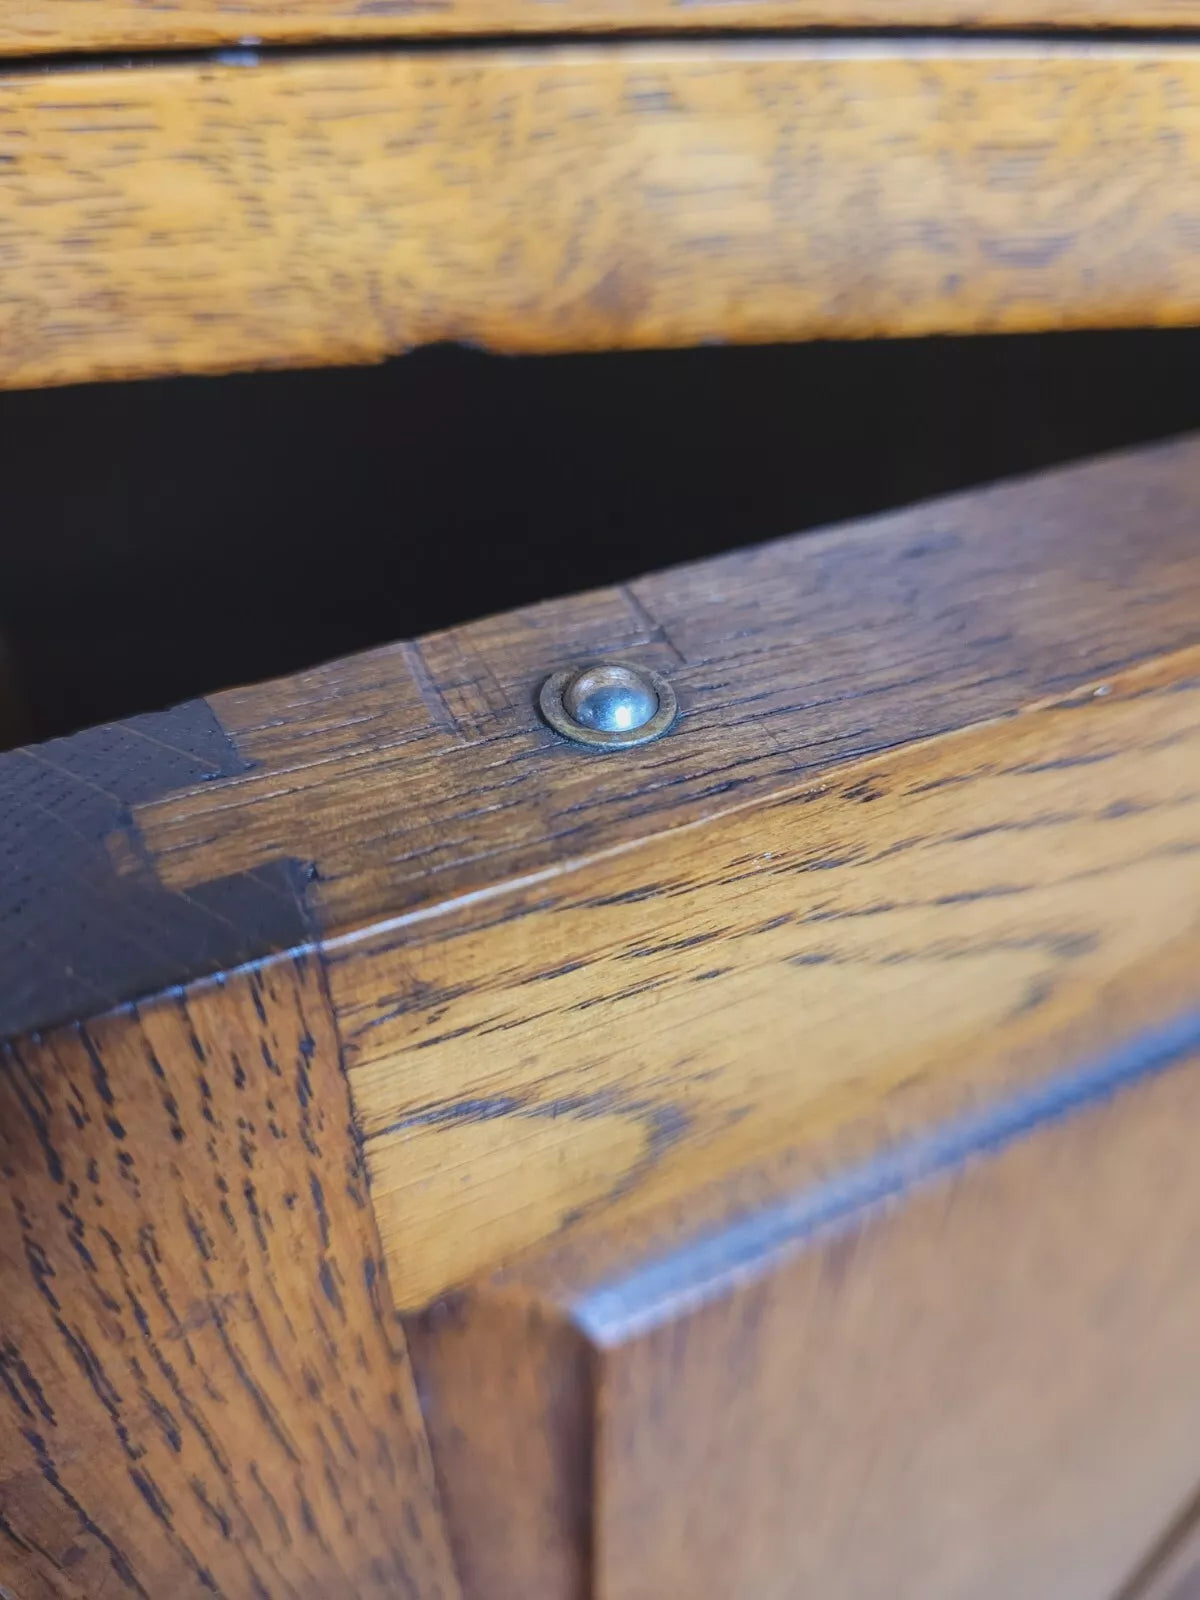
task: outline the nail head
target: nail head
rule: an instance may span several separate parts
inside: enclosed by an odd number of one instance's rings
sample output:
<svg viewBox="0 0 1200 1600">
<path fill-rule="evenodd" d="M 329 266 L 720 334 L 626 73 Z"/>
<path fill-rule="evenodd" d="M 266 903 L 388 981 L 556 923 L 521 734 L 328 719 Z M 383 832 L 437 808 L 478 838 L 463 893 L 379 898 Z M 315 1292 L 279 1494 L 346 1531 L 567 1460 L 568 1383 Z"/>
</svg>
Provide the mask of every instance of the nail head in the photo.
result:
<svg viewBox="0 0 1200 1600">
<path fill-rule="evenodd" d="M 659 737 L 673 722 L 677 709 L 676 694 L 664 678 L 649 669 L 612 661 L 602 661 L 554 673 L 543 686 L 538 700 L 543 714 L 552 727 L 569 739 L 596 749 L 626 748 Z"/>
</svg>

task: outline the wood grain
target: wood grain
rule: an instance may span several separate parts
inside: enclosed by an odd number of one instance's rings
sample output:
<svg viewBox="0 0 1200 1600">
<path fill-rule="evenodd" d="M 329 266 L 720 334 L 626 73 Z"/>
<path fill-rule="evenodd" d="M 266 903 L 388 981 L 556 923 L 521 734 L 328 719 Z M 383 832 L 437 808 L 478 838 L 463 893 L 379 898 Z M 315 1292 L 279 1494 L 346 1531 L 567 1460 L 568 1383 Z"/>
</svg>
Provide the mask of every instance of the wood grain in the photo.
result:
<svg viewBox="0 0 1200 1600">
<path fill-rule="evenodd" d="M 0 1581 L 24 1600 L 111 1596 L 326 1600 L 333 1595 L 455 1600 L 458 1586 L 450 1566 L 407 1354 L 393 1318 L 321 971 L 312 958 L 296 957 L 2 1050 L 0 1075 Z"/>
<path fill-rule="evenodd" d="M 589 1227 L 433 1308 L 413 1323 L 413 1342 L 468 1593 L 504 1600 L 534 1593 L 552 1600 L 821 1595 L 833 1600 L 1004 1600 L 1033 1594 L 1080 1600 L 1111 1594 L 1198 1478 L 1196 1350 L 1199 1188 L 1190 1137 L 1200 1105 L 1200 1015 L 1195 1011 L 1196 930 L 1171 952 L 998 1041 L 978 1034 L 973 1063 L 1001 1092 L 932 1117 L 930 1097 L 879 1094 L 858 1119 L 853 1138 L 769 1158 L 633 1229 Z M 929 1063 L 931 1084 L 962 1069 L 958 1045 Z M 523 1474 L 508 1469 L 512 1438 L 522 1441 Z"/>
<path fill-rule="evenodd" d="M 0 757 L 0 961 L 10 981 L 0 993 L 0 1036 L 23 1034 L 254 959 L 284 942 L 362 934 L 331 954 L 335 986 L 370 929 L 397 947 L 397 973 L 346 1011 L 346 1042 L 356 1067 L 375 1059 L 407 945 L 448 902 L 497 894 L 507 885 L 550 877 L 577 862 L 784 796 L 843 763 L 1002 715 L 1199 641 L 1200 583 L 1193 536 L 1200 509 L 1200 443 L 1185 440 L 976 492 L 530 608 L 143 719 Z M 681 719 L 668 738 L 609 763 L 588 759 L 550 733 L 535 713 L 536 689 L 554 668 L 612 654 L 665 670 L 681 695 Z"/>
<path fill-rule="evenodd" d="M 397 1295 L 410 1307 L 594 1209 L 626 1212 L 692 1184 L 707 1164 L 747 1160 L 781 1118 L 812 1129 L 907 1063 L 956 1031 L 965 1039 L 1073 983 L 1093 987 L 1179 929 L 1194 897 L 1194 688 L 1200 576 L 1192 551 L 1200 498 L 1200 446 L 1188 441 L 989 490 L 515 614 L 284 681 L 213 697 L 229 770 L 184 774 L 181 788 L 102 819 L 89 836 L 117 881 L 156 888 L 155 915 L 286 867 L 295 917 L 321 939 Z M 664 667 L 682 695 L 682 720 L 669 738 L 608 763 L 555 739 L 533 710 L 541 677 L 565 662 L 614 652 Z M 4 854 L 23 864 L 23 888 L 2 924 L 19 972 L 34 908 L 54 889 L 61 928 L 86 932 L 57 950 L 70 975 L 105 934 L 71 908 L 92 908 L 92 867 L 65 873 L 57 832 L 26 824 L 44 812 L 79 818 L 82 760 L 58 789 L 38 788 Z M 131 999 L 164 979 L 128 937 L 106 998 Z M 975 728 L 962 743 L 914 747 L 946 730 Z M 821 1045 L 803 1046 L 794 1018 L 806 1016 Z M 45 1025 L 43 1005 L 12 1030 Z M 1013 723 L 983 724 L 1049 701 Z M 151 903 L 126 897 L 122 917 Z M 975 812 L 994 820 L 974 837 Z"/>
<path fill-rule="evenodd" d="M 30 978 L 7 1002 L 0 1114 L 0 1530 L 22 1599 L 100 1594 L 457 1596 L 392 1287 L 410 1310 L 455 1555 L 470 1599 L 788 1594 L 801 1577 L 821 1595 L 1092 1600 L 1124 1579 L 1200 1481 L 1194 1347 L 1200 924 L 1200 443 L 1193 439 L 941 502 L 517 613 L 0 760 L 0 856 L 21 878 L 0 900 L 0 964 Z M 555 667 L 610 653 L 663 667 L 681 693 L 682 719 L 667 739 L 614 760 L 580 753 L 537 721 L 535 689 Z M 252 937 L 300 926 L 302 948 L 258 964 L 234 895 L 283 905 Z M 39 915 L 58 938 L 40 963 L 25 950 Z"/>
<path fill-rule="evenodd" d="M 1200 206 L 1200 54 L 1193 45 L 890 42 L 652 44 L 206 62 L 102 72 L 10 72 L 0 83 L 0 383 L 19 386 L 170 372 L 376 360 L 437 339 L 467 340 L 500 351 L 572 350 L 888 334 L 1190 323 L 1200 314 L 1200 268 L 1192 242 Z"/>
<path fill-rule="evenodd" d="M 1200 440 L 1188 439 L 953 497 L 499 616 L 270 683 L 212 696 L 209 703 L 247 770 L 194 783 L 131 806 L 128 852 L 142 851 L 162 884 L 181 891 L 291 858 L 300 863 L 306 914 L 326 938 L 376 926 L 402 943 L 421 938 L 428 916 L 450 902 L 558 873 L 572 864 L 784 795 L 830 768 L 1068 693 L 1113 671 L 1200 643 L 1200 575 L 1193 534 L 1200 514 Z M 588 759 L 549 731 L 535 711 L 537 689 L 551 670 L 596 656 L 622 657 L 667 672 L 680 697 L 680 719 L 669 737 L 610 762 Z M 372 1032 L 353 1017 L 346 1042 L 360 1064 Z"/>
<path fill-rule="evenodd" d="M 611 857 L 528 890 L 518 887 L 477 908 L 448 909 L 434 924 L 357 944 L 333 975 L 380 1224 L 399 1303 L 413 1307 L 584 1216 L 607 1213 L 613 1224 L 655 1200 L 689 1195 L 712 1173 L 750 1162 L 781 1135 L 831 1141 L 842 1124 L 941 1057 L 981 1095 L 988 1089 L 971 1058 L 974 1040 L 1003 1032 L 1070 991 L 1091 994 L 1193 927 L 1200 898 L 1200 651 L 1190 651 L 1160 666 L 1110 678 L 1095 692 L 901 754 L 844 767 L 778 802 Z"/>
<path fill-rule="evenodd" d="M 225 0 L 151 0 L 137 4 L 127 0 L 5 0 L 0 5 L 0 52 L 9 56 L 94 49 L 234 45 L 252 48 L 262 43 L 561 33 L 603 33 L 609 31 L 786 28 L 1070 28 L 1194 28 L 1199 15 L 1193 0 L 1057 0 L 1052 7 L 1043 0 L 792 0 L 240 0 L 236 6 Z"/>
</svg>

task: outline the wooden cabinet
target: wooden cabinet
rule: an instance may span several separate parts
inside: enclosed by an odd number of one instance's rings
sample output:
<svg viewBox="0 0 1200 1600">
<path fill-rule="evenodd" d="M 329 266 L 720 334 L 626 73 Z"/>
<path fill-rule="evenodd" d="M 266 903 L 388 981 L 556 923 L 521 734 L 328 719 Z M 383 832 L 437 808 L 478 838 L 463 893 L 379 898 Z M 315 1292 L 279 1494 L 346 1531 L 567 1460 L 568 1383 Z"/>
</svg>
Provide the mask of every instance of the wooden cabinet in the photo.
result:
<svg viewBox="0 0 1200 1600">
<path fill-rule="evenodd" d="M 974 1600 L 1029 1594 L 1115 1600 L 1178 1523 L 1197 1489 L 1197 999 L 1199 444 L 1185 439 L 583 594 L 0 757 L 4 913 L 1 1580 L 12 1595 L 558 1597 L 903 1596 Z M 670 678 L 681 714 L 657 742 L 601 755 L 558 737 L 535 710 L 540 683 L 560 667 L 612 656 Z"/>
<path fill-rule="evenodd" d="M 806 533 L 589 588 L 325 663 L 289 638 L 292 673 L 0 753 L 0 1600 L 1184 1600 L 1195 1588 L 1200 1473 L 1200 565 L 1200 434 Z M 664 0 L 247 1 L 0 0 L 0 389 L 381 360 L 444 340 L 526 355 L 788 341 L 1190 326 L 1200 320 L 1200 54 L 1191 0 L 987 0 L 720 0 L 690 9 Z M 546 679 L 600 661 L 659 675 L 679 715 L 656 741 L 600 752 L 559 737 L 538 710 Z M 278 604 L 284 581 L 261 559 L 251 582 L 222 531 L 243 620 Z M 344 551 L 331 525 L 311 566 L 281 547 L 315 592 Z M 23 712 L 4 668 L 0 724 L 15 731 Z M 64 427 L 54 470 L 72 473 L 80 431 Z"/>
</svg>

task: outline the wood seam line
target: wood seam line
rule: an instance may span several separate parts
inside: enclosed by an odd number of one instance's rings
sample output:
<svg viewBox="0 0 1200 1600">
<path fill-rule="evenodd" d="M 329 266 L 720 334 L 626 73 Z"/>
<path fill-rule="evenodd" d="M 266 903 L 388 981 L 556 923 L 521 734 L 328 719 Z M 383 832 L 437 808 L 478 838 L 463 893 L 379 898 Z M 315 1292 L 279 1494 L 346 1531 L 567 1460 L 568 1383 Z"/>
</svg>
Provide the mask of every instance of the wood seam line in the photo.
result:
<svg viewBox="0 0 1200 1600">
<path fill-rule="evenodd" d="M 390 917 L 372 917 L 355 926 L 326 935 L 314 930 L 309 938 L 282 949 L 225 966 L 185 982 L 140 991 L 129 998 L 94 1013 L 94 1017 L 107 1016 L 150 1004 L 175 991 L 194 992 L 224 979 L 306 955 L 318 955 L 324 989 L 328 991 L 327 958 L 380 935 L 420 925 L 503 896 L 555 880 L 642 849 L 661 839 L 691 834 L 730 817 L 765 809 L 864 776 L 894 760 L 898 752 L 925 750 L 1043 710 L 1082 701 L 1106 691 L 1111 672 L 1063 695 L 1043 696 L 1014 710 L 888 746 L 833 766 L 822 767 L 818 778 L 798 778 L 771 792 L 715 809 L 706 815 L 586 853 L 527 874 L 502 878 L 486 886 Z M 1200 643 L 1147 658 L 1118 670 L 1122 679 L 1160 673 L 1194 663 L 1193 676 L 1200 675 Z M 28 1035 L 25 1029 L 0 1038 L 0 1046 Z M 38 1037 L 51 1029 L 34 1029 L 31 1036 Z M 339 1051 L 343 1047 L 339 1025 Z"/>
<path fill-rule="evenodd" d="M 358 926 L 316 938 L 324 956 L 339 953 L 366 939 L 419 925 L 511 893 L 533 888 L 645 848 L 658 840 L 691 834 L 728 818 L 768 808 L 854 780 L 860 774 L 866 776 L 894 761 L 899 752 L 921 752 L 1023 717 L 1107 694 L 1111 678 L 1120 676 L 1124 684 L 1137 677 L 1165 674 L 1174 679 L 1200 676 L 1200 647 L 1199 643 L 1154 656 L 1105 674 L 1069 692 L 1040 697 L 1013 710 L 892 744 L 845 762 L 822 767 L 818 776 L 785 781 L 768 795 L 752 795 L 745 800 L 718 807 L 704 816 L 676 824 L 518 876 L 502 878 L 486 886 L 390 917 L 373 918 Z"/>
<path fill-rule="evenodd" d="M 374 1183 L 371 1166 L 366 1157 L 366 1142 L 357 1100 L 349 1078 L 340 1016 L 332 994 L 324 953 L 319 940 L 314 941 L 310 951 L 317 974 L 319 991 L 326 1007 L 336 1045 L 339 1071 L 350 1110 L 350 1130 L 366 1195 L 371 1228 L 374 1239 L 378 1278 L 382 1280 L 380 1291 L 384 1309 L 390 1316 L 412 1362 L 407 1329 L 397 1311 L 391 1285 L 387 1251 L 383 1248 L 372 1190 Z M 444 1506 L 444 1488 L 430 1437 L 425 1398 L 416 1382 L 414 1366 L 414 1388 L 421 1428 L 419 1444 L 424 1450 L 426 1468 L 434 1489 L 434 1509 L 444 1529 L 448 1527 Z M 462 1596 L 466 1594 L 458 1551 L 454 1541 L 446 1539 L 452 1571 Z"/>
<path fill-rule="evenodd" d="M 1100 56 L 1200 46 L 1200 24 L 1148 27 L 1133 23 L 959 27 L 946 24 L 755 25 L 744 27 L 698 22 L 687 27 L 610 28 L 598 23 L 578 30 L 511 30 L 368 36 L 331 33 L 306 39 L 264 39 L 253 44 L 225 43 L 66 49 L 44 53 L 0 53 L 0 77 L 7 81 L 117 70 L 198 66 L 259 68 L 312 59 L 342 60 L 459 55 L 466 61 L 478 53 L 521 56 L 570 52 L 591 58 L 622 50 L 662 49 L 685 58 L 714 46 L 751 58 L 759 48 L 775 53 L 782 45 L 836 61 L 879 53 L 889 57 L 898 48 L 916 59 L 926 49 L 970 59 L 1016 56 L 1074 55 L 1083 47 Z"/>
</svg>

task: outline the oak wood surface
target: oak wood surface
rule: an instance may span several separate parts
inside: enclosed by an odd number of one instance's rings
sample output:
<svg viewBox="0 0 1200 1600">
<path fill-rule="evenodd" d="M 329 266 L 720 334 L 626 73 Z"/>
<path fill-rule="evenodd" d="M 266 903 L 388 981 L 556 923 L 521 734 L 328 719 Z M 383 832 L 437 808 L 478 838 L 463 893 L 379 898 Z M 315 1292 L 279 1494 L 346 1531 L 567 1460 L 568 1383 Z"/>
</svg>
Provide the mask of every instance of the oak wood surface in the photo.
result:
<svg viewBox="0 0 1200 1600">
<path fill-rule="evenodd" d="M 21 867 L 3 921 L 8 969 L 38 981 L 9 991 L 8 1033 L 75 1016 L 91 985 L 108 1006 L 168 983 L 164 951 L 185 981 L 252 956 L 243 905 L 263 905 L 259 937 L 320 939 L 396 1295 L 411 1307 L 592 1210 L 625 1214 L 691 1186 L 710 1167 L 750 1158 L 779 1122 L 827 1127 L 928 1049 L 1044 1002 L 1062 985 L 1095 986 L 1178 930 L 1195 896 L 1192 648 L 1197 642 L 1198 445 L 1186 441 L 934 504 L 517 613 L 141 722 L 0 760 L 13 797 L 3 855 Z M 543 675 L 566 662 L 614 652 L 664 668 L 682 694 L 681 722 L 666 740 L 607 762 L 562 744 L 538 721 L 533 702 Z M 174 750 L 131 765 L 137 732 Z M 46 906 L 60 939 L 47 948 L 36 919 Z M 957 727 L 964 740 L 918 744 Z"/>
<path fill-rule="evenodd" d="M 240 0 L 236 6 L 225 0 L 146 0 L 4 0 L 0 7 L 0 52 L 7 56 L 84 50 L 233 44 L 252 49 L 260 44 L 298 41 L 371 40 L 472 35 L 602 33 L 610 31 L 787 28 L 884 28 L 909 27 L 984 29 L 1089 27 L 1186 29 L 1196 27 L 1199 13 L 1193 0 L 1030 0 L 771 0 Z"/>
<path fill-rule="evenodd" d="M 0 955 L 8 979 L 0 997 L 0 1038 L 77 1018 L 320 936 L 340 988 L 345 966 L 386 960 L 387 947 L 417 941 L 443 906 L 485 904 L 487 897 L 550 879 L 569 865 L 795 792 L 834 766 L 997 717 L 1199 642 L 1200 572 L 1194 559 L 1194 529 L 1200 513 L 1200 443 L 1187 439 L 954 497 L 527 609 L 0 757 Z M 668 738 L 610 762 L 588 758 L 550 733 L 535 712 L 536 689 L 556 667 L 611 654 L 667 671 L 681 696 L 681 718 Z M 389 1049 L 387 987 L 340 1001 L 352 1069 L 365 1068 Z"/>
<path fill-rule="evenodd" d="M 108 846 L 114 859 L 144 858 L 162 887 L 191 894 L 199 885 L 295 860 L 305 916 L 327 941 L 351 933 L 416 940 L 438 909 L 551 877 L 566 866 L 775 798 L 840 764 L 994 718 L 1200 642 L 1200 578 L 1193 534 L 1200 511 L 1200 440 L 1189 438 L 935 501 L 526 608 L 276 681 L 211 696 L 207 704 L 230 743 L 229 770 L 184 779 L 130 805 L 126 838 Z M 596 656 L 620 657 L 667 672 L 680 698 L 680 718 L 668 738 L 609 761 L 588 757 L 550 732 L 536 712 L 536 692 L 551 670 Z M 347 1047 L 361 1066 L 385 1018 L 351 1016 Z M 357 938 L 345 946 L 350 963 L 371 946 Z"/>
<path fill-rule="evenodd" d="M 1094 692 L 892 756 L 842 767 L 788 798 L 581 868 L 556 880 L 454 912 L 398 944 L 394 936 L 334 967 L 332 985 L 347 1039 L 364 1043 L 350 1080 L 365 1132 L 377 1211 L 399 1303 L 415 1307 L 540 1238 L 601 1213 L 615 1226 L 654 1200 L 691 1195 L 710 1173 L 749 1162 L 784 1130 L 830 1142 L 841 1125 L 939 1060 L 980 1097 L 995 1090 L 973 1058 L 975 1043 L 1059 1002 L 1064 992 L 1091 995 L 1192 928 L 1200 898 L 1200 652 L 1189 651 L 1159 666 L 1108 679 Z M 393 1000 L 367 1008 L 382 988 Z"/>
<path fill-rule="evenodd" d="M 1129 971 L 1099 992 L 1103 1005 L 1027 1019 L 1018 1037 L 977 1039 L 977 1063 L 1005 1089 L 998 1102 L 926 1124 L 883 1093 L 859 1120 L 854 1143 L 785 1151 L 637 1230 L 591 1228 L 453 1296 L 414 1323 L 414 1347 L 468 1594 L 635 1600 L 683 1592 L 707 1600 L 820 1593 L 834 1600 L 1007 1600 L 1017 1593 L 1080 1600 L 1111 1596 L 1197 1480 L 1197 1178 L 1190 1137 L 1200 1102 L 1200 1014 L 1195 1009 L 1195 929 L 1165 959 Z M 527 1470 L 509 1470 L 514 1437 Z M 954 1069 L 933 1059 L 932 1079 Z"/>
<path fill-rule="evenodd" d="M 1189 1394 L 1194 1236 L 1186 1155 L 1193 1040 L 1200 849 L 1200 443 L 1188 439 L 641 579 L 0 758 L 4 998 L 2 1335 L 0 1502 L 21 1581 L 38 1600 L 92 1585 L 242 1595 L 456 1594 L 392 1293 L 411 1312 L 454 1545 L 468 1597 L 750 1593 L 790 1572 L 800 1525 L 785 1485 L 810 1482 L 824 1437 L 845 1489 L 800 1558 L 853 1594 L 877 1594 L 887 1552 L 920 1596 L 1040 1593 L 1086 1513 L 1102 1517 L 1079 1572 L 1116 1587 L 1200 1480 Z M 601 759 L 559 741 L 536 718 L 536 688 L 555 667 L 611 653 L 662 668 L 681 692 L 681 722 L 660 744 Z M 735 1380 L 742 1338 L 756 1374 L 720 1440 L 694 1398 Z M 1063 1465 L 1062 1480 L 1000 1549 L 1039 1451 Z M 719 1483 L 742 1532 L 701 1529 L 705 1480 Z M 848 1266 L 817 1223 L 883 1230 Z M 655 1482 L 671 1487 L 657 1531 L 639 1528 Z M 894 1349 L 903 1381 L 890 1402 L 878 1386 Z M 933 1481 L 960 1485 L 935 1527 Z M 950 1373 L 968 1387 L 950 1406 L 937 1387 Z M 846 1406 L 820 1412 L 821 1373 Z M 979 1442 L 1014 1411 L 999 1453 Z M 1039 1409 L 1027 1398 L 1053 1378 L 1062 1392 Z M 1138 1404 L 1147 1425 L 1118 1462 Z"/>
<path fill-rule="evenodd" d="M 9 71 L 0 81 L 0 384 L 22 386 L 168 372 L 373 361 L 440 338 L 466 340 L 497 350 L 569 350 L 826 337 L 1189 323 L 1200 313 L 1200 268 L 1192 242 L 1200 200 L 1200 55 L 1192 44 L 889 41 L 652 44 L 355 54 L 133 66 L 119 71 Z"/>
<path fill-rule="evenodd" d="M 20 1600 L 84 1600 L 127 1595 L 146 1600 L 329 1600 L 333 1596 L 455 1600 L 459 1590 L 449 1560 L 406 1348 L 394 1323 L 327 997 L 316 958 L 297 956 L 3 1049 L 0 1055 L 0 1587 Z"/>
</svg>

